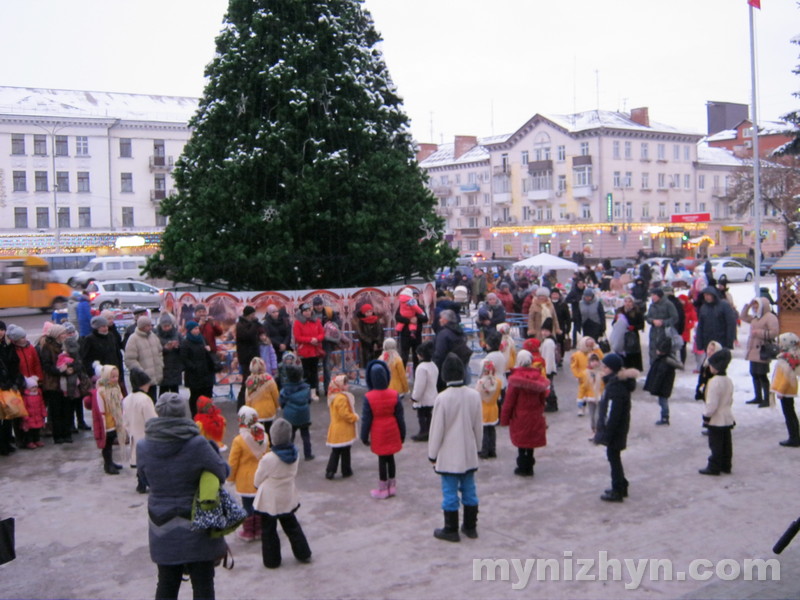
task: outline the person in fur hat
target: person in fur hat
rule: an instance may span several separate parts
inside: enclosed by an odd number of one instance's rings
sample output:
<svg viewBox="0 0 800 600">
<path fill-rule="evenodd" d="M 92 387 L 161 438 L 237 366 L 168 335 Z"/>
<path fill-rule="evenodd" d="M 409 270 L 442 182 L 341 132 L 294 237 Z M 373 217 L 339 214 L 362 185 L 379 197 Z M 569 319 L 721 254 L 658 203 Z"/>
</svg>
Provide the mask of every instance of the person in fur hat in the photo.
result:
<svg viewBox="0 0 800 600">
<path fill-rule="evenodd" d="M 397 350 L 397 341 L 393 338 L 386 338 L 383 343 L 383 351 L 379 359 L 388 365 L 391 374 L 389 388 L 396 391 L 402 395 L 408 393 L 409 389 L 405 366 Z"/>
<path fill-rule="evenodd" d="M 708 360 L 712 355 L 723 347 L 719 342 L 711 341 L 707 346 L 702 354 L 705 357 L 699 370 L 695 393 L 695 400 L 700 401 L 705 399 L 705 387 L 707 383 L 713 375 L 710 370 Z"/>
<path fill-rule="evenodd" d="M 791 332 L 781 334 L 778 338 L 778 345 L 781 351 L 777 358 L 770 389 L 775 393 L 775 397 L 780 400 L 783 413 L 789 437 L 785 440 L 780 442 L 781 447 L 800 447 L 800 426 L 794 405 L 794 399 L 798 390 L 798 374 L 800 370 L 800 337 Z"/>
<path fill-rule="evenodd" d="M 459 504 L 464 505 L 464 518 L 461 530 L 468 538 L 477 538 L 478 497 L 475 482 L 475 473 L 478 468 L 478 450 L 483 430 L 481 400 L 479 392 L 466 386 L 464 380 L 465 368 L 463 362 L 451 352 L 444 360 L 442 376 L 447 387 L 438 395 L 434 406 L 428 443 L 428 458 L 434 465 L 434 471 L 440 475 L 443 498 L 444 528 L 434 530 L 434 538 L 452 542 L 460 541 L 458 526 Z"/>
<path fill-rule="evenodd" d="M 135 368 L 130 371 L 130 380 L 132 392 L 122 400 L 122 416 L 124 428 L 128 435 L 130 458 L 130 467 L 135 469 L 137 465 L 136 449 L 138 441 L 144 439 L 147 420 L 158 417 L 153 403 L 148 393 L 152 380 L 142 369 Z M 137 484 L 136 491 L 143 494 L 147 492 L 147 486 L 137 470 Z"/>
<path fill-rule="evenodd" d="M 622 502 L 628 495 L 629 483 L 625 476 L 620 453 L 626 448 L 628 431 L 630 426 L 631 394 L 635 389 L 639 370 L 623 368 L 623 358 L 617 354 L 611 353 L 602 358 L 604 391 L 600 402 L 597 429 L 594 440 L 596 444 L 605 445 L 608 460 L 610 465 L 612 486 L 601 495 L 601 500 L 608 502 Z"/>
<path fill-rule="evenodd" d="M 91 408 L 93 420 L 92 428 L 97 446 L 101 451 L 105 473 L 111 475 L 118 475 L 123 466 L 114 462 L 112 452 L 115 441 L 119 440 L 119 444 L 123 447 L 127 435 L 124 425 L 122 410 L 123 395 L 119 383 L 120 373 L 115 365 L 104 365 L 99 367 L 99 373 L 94 392 L 91 398 Z"/>
<path fill-rule="evenodd" d="M 276 381 L 267 371 L 264 361 L 259 357 L 254 357 L 251 361 L 249 367 L 250 374 L 245 383 L 246 390 L 245 397 L 245 404 L 255 409 L 259 416 L 259 420 L 267 433 L 269 432 L 271 425 L 277 414 L 279 406 L 279 391 Z"/>
<path fill-rule="evenodd" d="M 660 408 L 660 419 L 654 423 L 659 426 L 669 425 L 669 400 L 674 385 L 675 373 L 677 369 L 683 369 L 683 364 L 672 355 L 673 348 L 671 338 L 663 337 L 658 340 L 656 350 L 656 359 L 651 363 L 644 386 L 644 390 L 657 397 Z"/>
<path fill-rule="evenodd" d="M 501 413 L 500 424 L 509 427 L 511 443 L 518 448 L 517 467 L 514 471 L 515 475 L 533 477 L 535 463 L 534 448 L 546 446 L 546 422 L 544 410 L 549 389 L 549 382 L 540 369 L 533 366 L 533 356 L 526 350 L 521 350 L 518 354 L 516 366 L 508 378 L 508 385 Z"/>
<path fill-rule="evenodd" d="M 238 532 L 239 537 L 246 541 L 253 541 L 260 538 L 260 520 L 254 513 L 254 501 L 257 491 L 254 478 L 260 460 L 270 448 L 266 433 L 258 418 L 258 414 L 252 407 L 244 406 L 238 410 L 239 426 L 239 433 L 233 440 L 228 462 L 230 467 L 230 473 L 227 480 L 235 483 L 236 490 L 242 500 L 242 505 L 248 515 L 242 527 Z"/>
<path fill-rule="evenodd" d="M 604 355 L 602 351 L 597 345 L 594 339 L 589 336 L 583 336 L 578 342 L 576 348 L 571 357 L 570 365 L 571 371 L 578 381 L 577 403 L 578 409 L 578 416 L 583 416 L 587 400 L 593 397 L 593 389 L 587 372 L 589 355 L 595 354 L 601 361 Z"/>
<path fill-rule="evenodd" d="M 477 453 L 481 459 L 496 458 L 496 426 L 499 422 L 499 401 L 502 390 L 502 382 L 497 375 L 494 363 L 488 357 L 482 361 L 480 375 L 476 383 L 476 387 L 482 403 L 482 414 L 483 430 L 481 450 Z"/>
<path fill-rule="evenodd" d="M 55 444 L 72 443 L 71 425 L 72 421 L 72 404 L 65 396 L 61 389 L 60 380 L 65 371 L 58 367 L 58 360 L 63 351 L 63 342 L 68 335 L 63 325 L 53 324 L 39 340 L 38 345 L 38 351 L 44 377 L 39 383 L 42 391 L 48 416 L 47 420 L 48 426 L 52 428 L 53 440 Z"/>
<path fill-rule="evenodd" d="M 356 424 L 359 418 L 355 411 L 355 399 L 353 395 L 348 389 L 347 375 L 339 375 L 333 378 L 329 386 L 328 397 L 328 404 L 330 415 L 330 421 L 326 445 L 332 449 L 326 469 L 326 479 L 333 479 L 339 467 L 339 462 L 341 458 L 341 466 L 342 478 L 353 476 L 351 465 L 351 446 L 357 438 L 356 429 Z"/>
<path fill-rule="evenodd" d="M 226 427 L 226 420 L 221 411 L 214 403 L 212 398 L 206 396 L 202 396 L 198 399 L 197 406 L 197 413 L 194 419 L 202 436 L 216 444 L 221 452 L 227 450 L 227 446 L 223 443 Z"/>
<path fill-rule="evenodd" d="M 771 312 L 769 300 L 763 297 L 757 297 L 742 309 L 740 316 L 741 320 L 750 324 L 750 331 L 747 344 L 747 352 L 746 357 L 749 362 L 751 376 L 756 397 L 746 402 L 750 404 L 755 404 L 761 407 L 769 407 L 769 381 L 768 376 L 770 365 L 770 360 L 762 360 L 761 355 L 761 348 L 767 342 L 772 342 L 779 334 L 779 322 L 777 316 Z"/>
<path fill-rule="evenodd" d="M 254 506 L 260 520 L 262 535 L 262 561 L 264 566 L 271 569 L 278 568 L 282 562 L 280 538 L 277 533 L 277 523 L 279 522 L 290 543 L 295 558 L 302 563 L 310 563 L 312 553 L 302 528 L 296 516 L 296 512 L 300 506 L 299 498 L 296 487 L 296 479 L 298 468 L 298 452 L 292 441 L 292 425 L 284 419 L 279 418 L 272 424 L 272 451 L 262 455 L 255 473 L 254 483 L 258 490 L 255 497 Z"/>
<path fill-rule="evenodd" d="M 362 412 L 360 439 L 378 456 L 379 476 L 378 487 L 369 492 L 374 499 L 386 499 L 396 494 L 396 469 L 394 455 L 400 451 L 405 438 L 405 424 L 402 403 L 397 392 L 389 388 L 390 372 L 385 362 L 379 360 L 368 363 L 366 371 L 366 382 L 369 391 L 365 394 Z"/>
<path fill-rule="evenodd" d="M 718 475 L 722 473 L 731 474 L 732 462 L 732 443 L 731 432 L 735 424 L 732 412 L 733 396 L 734 389 L 733 382 L 725 373 L 731 360 L 731 353 L 728 349 L 722 348 L 709 357 L 709 365 L 712 375 L 706 386 L 705 393 L 705 410 L 703 416 L 703 426 L 708 428 L 708 443 L 711 454 L 706 467 L 698 471 L 702 475 Z"/>
</svg>

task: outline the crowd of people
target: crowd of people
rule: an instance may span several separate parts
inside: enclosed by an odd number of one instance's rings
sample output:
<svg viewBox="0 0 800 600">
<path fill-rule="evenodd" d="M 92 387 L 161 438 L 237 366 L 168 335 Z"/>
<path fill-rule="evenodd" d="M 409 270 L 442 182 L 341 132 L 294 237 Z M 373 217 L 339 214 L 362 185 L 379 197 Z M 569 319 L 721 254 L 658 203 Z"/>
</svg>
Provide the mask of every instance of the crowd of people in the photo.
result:
<svg viewBox="0 0 800 600">
<path fill-rule="evenodd" d="M 481 462 L 496 459 L 497 427 L 508 427 L 510 442 L 517 450 L 515 476 L 534 477 L 535 450 L 547 444 L 547 414 L 563 409 L 555 388 L 559 371 L 576 379 L 575 414 L 587 417 L 590 441 L 606 447 L 612 485 L 599 497 L 606 502 L 623 502 L 630 492 L 621 457 L 629 434 L 631 402 L 639 377 L 644 376 L 644 390 L 659 399 L 658 426 L 670 426 L 670 400 L 677 370 L 692 368 L 697 375 L 696 398 L 705 402 L 703 425 L 708 435 L 710 458 L 699 474 L 715 476 L 732 472 L 733 381 L 727 374 L 741 321 L 750 324 L 746 350 L 755 393 L 750 403 L 762 408 L 779 399 L 789 435 L 780 445 L 800 448 L 800 429 L 794 406 L 800 368 L 800 337 L 780 331 L 768 292 L 737 311 L 725 283 L 700 274 L 685 295 L 641 275 L 619 293 L 623 299 L 610 316 L 599 296 L 604 290 L 591 270 L 578 272 L 563 286 L 552 272 L 535 279 L 531 273 L 500 272 L 490 288 L 481 269 L 475 269 L 471 292 L 440 286 L 430 319 L 412 287 L 402 290 L 394 327 L 386 331 L 370 303 L 358 306 L 350 327 L 318 297 L 300 307 L 293 319 L 276 306 L 269 306 L 263 322 L 257 320 L 254 307 L 246 306 L 236 325 L 236 348 L 243 379 L 237 403 L 238 432 L 223 459 L 225 420 L 212 401 L 218 337 L 223 332 L 199 304 L 181 327 L 167 312 L 155 324 L 143 310 L 124 334 L 113 327 L 113 313 L 92 314 L 83 298 L 75 298 L 74 322 L 46 324 L 35 345 L 19 325 L 0 323 L 0 389 L 3 393 L 0 455 L 40 448 L 48 435 L 55 444 L 72 443 L 75 431 L 92 430 L 107 475 L 116 475 L 122 467 L 112 456 L 115 446 L 137 471 L 137 493 L 149 493 L 151 559 L 158 565 L 158 597 L 177 597 L 181 574 L 188 572 L 196 591 L 213 598 L 213 569 L 225 546 L 189 528 L 188 515 L 202 472 L 233 483 L 248 516 L 238 534 L 243 540 L 261 540 L 264 566 L 272 569 L 282 564 L 276 523 L 281 523 L 297 560 L 310 562 L 311 550 L 296 515 L 299 498 L 295 483 L 300 453 L 294 442 L 299 430 L 304 461 L 315 460 L 310 437 L 311 403 L 324 395 L 329 408 L 327 479 L 352 477 L 351 448 L 358 439 L 377 456 L 377 484 L 368 494 L 378 501 L 398 494 L 396 454 L 401 451 L 407 434 L 406 407 L 416 411 L 419 431 L 410 439 L 427 444 L 428 457 L 441 478 L 443 526 L 434 531 L 435 538 L 458 543 L 461 534 L 476 539 L 479 499 L 474 475 Z M 344 328 L 356 339 L 367 390 L 359 412 L 347 373 L 333 373 L 326 359 Z M 475 369 L 475 351 L 461 322 L 473 319 L 482 356 Z M 647 358 L 641 341 L 647 324 Z M 85 422 L 84 409 L 91 411 L 91 425 Z M 770 381 L 770 362 L 777 363 Z"/>
</svg>

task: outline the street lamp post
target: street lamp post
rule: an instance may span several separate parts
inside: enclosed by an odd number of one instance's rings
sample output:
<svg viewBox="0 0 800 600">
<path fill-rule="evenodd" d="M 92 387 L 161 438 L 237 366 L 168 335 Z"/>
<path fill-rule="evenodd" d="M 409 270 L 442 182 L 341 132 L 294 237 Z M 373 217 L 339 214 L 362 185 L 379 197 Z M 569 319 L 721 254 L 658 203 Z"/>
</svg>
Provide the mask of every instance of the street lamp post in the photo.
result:
<svg viewBox="0 0 800 600">
<path fill-rule="evenodd" d="M 54 222 L 55 228 L 55 247 L 56 253 L 61 253 L 60 234 L 60 227 L 58 209 L 58 183 L 56 167 L 56 144 L 55 127 L 51 135 L 52 135 L 52 161 L 53 183 Z"/>
</svg>

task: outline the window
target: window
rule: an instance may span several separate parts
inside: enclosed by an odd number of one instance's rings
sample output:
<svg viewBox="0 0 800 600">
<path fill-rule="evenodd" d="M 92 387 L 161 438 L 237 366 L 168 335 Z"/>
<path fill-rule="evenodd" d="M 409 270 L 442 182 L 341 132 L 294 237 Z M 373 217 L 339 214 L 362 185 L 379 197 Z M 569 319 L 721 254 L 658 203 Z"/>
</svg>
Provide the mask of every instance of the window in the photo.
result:
<svg viewBox="0 0 800 600">
<path fill-rule="evenodd" d="M 658 144 L 657 145 L 657 160 L 661 161 L 665 161 L 666 159 L 666 153 L 665 144 L 661 143 L 660 143 Z"/>
<path fill-rule="evenodd" d="M 27 190 L 26 171 L 13 171 L 13 191 L 18 192 L 26 192 Z"/>
<path fill-rule="evenodd" d="M 46 135 L 36 134 L 32 137 L 34 137 L 34 155 L 43 156 L 47 156 L 47 142 Z"/>
<path fill-rule="evenodd" d="M 122 226 L 130 228 L 134 227 L 134 216 L 133 207 L 122 207 Z"/>
<path fill-rule="evenodd" d="M 55 156 L 68 156 L 68 137 L 63 135 L 55 136 Z"/>
<path fill-rule="evenodd" d="M 121 193 L 133 193 L 133 180 L 132 173 L 121 173 Z"/>
<path fill-rule="evenodd" d="M 565 145 L 560 145 L 558 146 L 557 147 L 557 159 L 560 163 L 561 162 L 565 161 L 566 155 Z"/>
<path fill-rule="evenodd" d="M 491 205 L 491 195 L 487 193 L 483 194 L 484 201 L 484 205 L 487 206 Z"/>
<path fill-rule="evenodd" d="M 90 181 L 89 172 L 77 172 L 77 179 L 78 187 L 77 191 L 80 193 L 86 193 L 90 192 Z"/>
<path fill-rule="evenodd" d="M 573 168 L 573 185 L 577 187 L 583 187 L 590 186 L 592 182 L 591 171 L 591 165 L 585 165 Z"/>
<path fill-rule="evenodd" d="M 614 218 L 617 219 L 621 218 L 622 214 L 622 206 L 621 202 L 614 202 L 613 213 Z"/>
<path fill-rule="evenodd" d="M 632 219 L 633 217 L 633 203 L 631 202 L 626 202 L 625 211 L 625 215 L 628 220 Z"/>
<path fill-rule="evenodd" d="M 35 191 L 48 191 L 48 173 L 45 171 L 35 171 Z"/>
<path fill-rule="evenodd" d="M 689 213 L 691 210 L 691 204 L 688 202 L 687 201 L 684 205 L 684 211 L 685 213 Z"/>
<path fill-rule="evenodd" d="M 491 225 L 491 217 L 487 216 L 485 217 L 484 218 L 484 227 L 490 227 Z"/>
<path fill-rule="evenodd" d="M 619 141 L 615 140 L 612 145 L 612 158 L 615 159 L 620 159 L 621 157 L 621 146 Z"/>
<path fill-rule="evenodd" d="M 476 174 L 475 172 L 470 172 L 468 175 L 468 183 L 473 184 L 477 183 L 477 179 Z"/>
<path fill-rule="evenodd" d="M 589 154 L 589 142 L 581 142 L 580 145 L 580 155 L 583 156 L 588 156 Z"/>
<path fill-rule="evenodd" d="M 567 205 L 565 204 L 560 204 L 558 208 L 559 214 L 558 212 L 558 216 L 559 220 L 564 220 L 566 219 L 567 209 Z"/>
<path fill-rule="evenodd" d="M 24 134 L 11 134 L 11 155 L 25 155 L 25 139 Z"/>
<path fill-rule="evenodd" d="M 705 190 L 705 175 L 698 175 L 698 190 L 702 191 Z"/>
<path fill-rule="evenodd" d="M 623 180 L 623 187 L 628 188 L 632 188 L 632 172 L 625 172 L 625 176 Z"/>
<path fill-rule="evenodd" d="M 645 172 L 641 174 L 641 188 L 645 190 L 649 190 L 650 189 L 649 178 L 649 173 Z"/>
<path fill-rule="evenodd" d="M 455 184 L 458 185 L 461 183 L 461 176 L 458 172 L 456 175 L 455 173 Z"/>
<path fill-rule="evenodd" d="M 468 228 L 478 228 L 479 226 L 478 222 L 478 218 L 474 217 L 469 217 L 468 220 Z"/>
<path fill-rule="evenodd" d="M 120 138 L 119 143 L 119 153 L 120 157 L 128 158 L 132 157 L 132 146 L 130 138 Z"/>
<path fill-rule="evenodd" d="M 646 142 L 642 142 L 641 145 L 641 160 L 648 161 L 649 161 L 649 144 Z"/>
<path fill-rule="evenodd" d="M 613 174 L 613 187 L 616 188 L 620 188 L 621 186 L 621 173 L 618 171 L 614 171 Z"/>
<path fill-rule="evenodd" d="M 698 210 L 701 212 L 705 212 L 706 210 L 706 203 L 704 202 L 700 202 L 698 205 Z"/>
<path fill-rule="evenodd" d="M 648 202 L 644 202 L 642 205 L 642 217 L 645 218 L 649 218 L 650 216 L 650 212 L 649 208 L 650 206 Z"/>
<path fill-rule="evenodd" d="M 544 217 L 543 210 L 542 208 L 537 208 L 535 212 L 537 222 L 542 222 Z"/>
<path fill-rule="evenodd" d="M 528 186 L 528 190 L 532 190 L 539 191 L 552 189 L 552 171 L 548 170 L 542 170 L 538 171 L 532 172 L 527 181 Z"/>
<path fill-rule="evenodd" d="M 678 161 L 680 160 L 681 153 L 681 149 L 680 145 L 675 144 L 673 148 L 673 160 Z"/>
<path fill-rule="evenodd" d="M 529 160 L 529 156 L 528 151 L 522 151 L 521 154 L 521 163 L 525 165 L 526 164 L 528 164 Z"/>
<path fill-rule="evenodd" d="M 456 207 L 460 207 L 461 203 L 461 199 L 460 195 L 457 195 L 455 198 L 455 205 Z"/>
<path fill-rule="evenodd" d="M 691 187 L 691 175 L 685 173 L 684 178 L 684 188 L 688 191 Z"/>
<path fill-rule="evenodd" d="M 632 157 L 632 142 L 628 141 L 624 141 L 624 158 L 629 161 Z"/>
<path fill-rule="evenodd" d="M 49 220 L 49 209 L 46 207 L 36 207 L 36 224 L 37 228 L 42 229 L 47 229 L 50 227 Z"/>
<path fill-rule="evenodd" d="M 91 228 L 91 207 L 78 207 L 78 228 Z"/>
<path fill-rule="evenodd" d="M 553 220 L 552 211 L 552 207 L 548 205 L 545 212 L 547 221 L 551 221 Z"/>
<path fill-rule="evenodd" d="M 441 176 L 441 184 L 444 185 L 444 186 L 449 185 L 449 176 L 446 174 L 445 174 Z"/>
<path fill-rule="evenodd" d="M 67 229 L 70 228 L 70 212 L 68 207 L 58 207 L 58 227 Z"/>
<path fill-rule="evenodd" d="M 166 227 L 167 223 L 167 217 L 160 212 L 160 207 L 156 209 L 155 218 L 155 223 L 157 227 Z"/>
<path fill-rule="evenodd" d="M 551 160 L 550 138 L 548 134 L 544 132 L 540 132 L 536 137 L 534 141 L 534 156 L 536 161 L 547 160 Z"/>
<path fill-rule="evenodd" d="M 660 203 L 659 204 L 659 211 L 658 215 L 661 219 L 662 218 L 666 217 L 667 215 L 666 203 L 662 202 Z"/>
<path fill-rule="evenodd" d="M 691 161 L 691 146 L 687 145 L 685 146 L 684 147 L 684 159 L 687 163 Z"/>
<path fill-rule="evenodd" d="M 57 190 L 60 192 L 69 192 L 69 172 L 64 171 L 60 171 L 56 173 L 56 180 Z"/>
<path fill-rule="evenodd" d="M 658 176 L 658 186 L 657 184 L 658 189 L 666 189 L 666 175 L 663 173 L 659 173 Z"/>
<path fill-rule="evenodd" d="M 507 153 L 503 153 L 501 156 L 501 162 L 503 174 L 509 172 L 510 168 L 509 161 L 509 157 Z"/>
<path fill-rule="evenodd" d="M 88 140 L 88 136 L 76 136 L 76 156 L 89 156 Z"/>
<path fill-rule="evenodd" d="M 15 225 L 14 225 L 16 229 L 28 229 L 28 212 L 26 207 L 15 207 L 14 212 Z"/>
<path fill-rule="evenodd" d="M 566 177 L 566 175 L 558 175 L 557 186 L 557 190 L 560 192 L 565 192 L 567 188 Z"/>
<path fill-rule="evenodd" d="M 581 217 L 584 219 L 591 219 L 591 205 L 589 204 L 582 204 L 582 208 Z"/>
<path fill-rule="evenodd" d="M 531 219 L 532 213 L 532 208 L 527 206 L 523 206 L 522 213 L 522 217 L 523 221 L 528 221 Z"/>
<path fill-rule="evenodd" d="M 165 157 L 165 144 L 164 140 L 154 140 L 154 156 L 162 158 Z M 164 165 L 164 161 L 155 163 Z"/>
</svg>

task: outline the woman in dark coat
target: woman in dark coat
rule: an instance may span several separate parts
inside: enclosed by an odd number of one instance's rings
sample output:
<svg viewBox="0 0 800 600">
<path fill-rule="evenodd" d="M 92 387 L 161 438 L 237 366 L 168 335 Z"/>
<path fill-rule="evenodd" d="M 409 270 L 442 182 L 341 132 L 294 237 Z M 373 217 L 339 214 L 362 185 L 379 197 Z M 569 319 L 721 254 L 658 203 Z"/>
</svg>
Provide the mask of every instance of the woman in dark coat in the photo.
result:
<svg viewBox="0 0 800 600">
<path fill-rule="evenodd" d="M 607 456 L 611 470 L 612 487 L 601 496 L 602 500 L 610 502 L 621 502 L 628 494 L 628 481 L 625 477 L 620 453 L 626 448 L 628 431 L 630 426 L 631 394 L 634 390 L 639 372 L 634 369 L 623 369 L 623 360 L 618 354 L 610 353 L 603 358 L 603 380 L 605 387 L 598 409 L 599 416 L 594 442 L 607 447 Z"/>
<path fill-rule="evenodd" d="M 223 537 L 212 538 L 203 530 L 191 530 L 192 503 L 203 471 L 209 471 L 223 484 L 229 473 L 228 465 L 221 457 L 215 445 L 201 436 L 196 424 L 189 419 L 186 402 L 173 392 L 160 395 L 155 407 L 159 418 L 150 419 L 145 425 L 145 438 L 137 443 L 137 465 L 139 478 L 150 488 L 148 501 L 150 559 L 158 565 L 158 580 L 155 598 L 177 598 L 183 574 L 187 572 L 191 580 L 194 598 L 214 598 L 214 562 L 226 554 L 226 543 Z"/>
<path fill-rule="evenodd" d="M 180 347 L 180 356 L 184 374 L 184 384 L 190 389 L 190 397 L 189 402 L 192 419 L 197 413 L 197 401 L 200 396 L 213 397 L 214 375 L 214 364 L 210 349 L 200 331 L 199 323 L 190 320 L 186 325 L 187 333 Z"/>
<path fill-rule="evenodd" d="M 628 330 L 635 333 L 635 339 L 632 335 L 628 338 L 635 341 L 635 352 L 630 349 L 626 349 L 624 359 L 624 367 L 636 369 L 642 372 L 643 368 L 640 333 L 644 330 L 645 321 L 644 314 L 633 296 L 631 295 L 625 297 L 622 311 L 628 323 Z"/>
<path fill-rule="evenodd" d="M 501 426 L 509 426 L 511 443 L 518 449 L 517 467 L 513 473 L 520 476 L 534 476 L 534 448 L 546 446 L 546 431 L 547 427 L 544 412 L 547 397 L 549 393 L 549 382 L 538 366 L 532 366 L 533 356 L 526 350 L 521 350 L 517 356 L 516 367 L 511 371 L 503 404 L 500 422 Z"/>
<path fill-rule="evenodd" d="M 291 350 L 292 327 L 290 318 L 285 307 L 278 308 L 276 305 L 268 305 L 265 317 L 263 321 L 263 325 L 276 353 L 277 362 L 280 364 L 284 352 Z"/>
<path fill-rule="evenodd" d="M 90 377 L 95 375 L 93 364 L 96 360 L 101 365 L 112 365 L 117 367 L 120 374 L 124 373 L 123 364 L 117 337 L 110 333 L 108 320 L 100 316 L 95 316 L 91 320 L 92 333 L 85 337 L 81 338 L 80 354 L 82 363 L 86 373 Z"/>
<path fill-rule="evenodd" d="M 384 336 L 383 324 L 379 315 L 374 314 L 373 305 L 365 302 L 357 309 L 352 321 L 352 326 L 359 343 L 361 366 L 365 367 L 369 362 L 378 358 L 382 351 Z"/>
<path fill-rule="evenodd" d="M 163 360 L 163 377 L 158 389 L 162 392 L 173 392 L 177 393 L 182 382 L 183 367 L 180 352 L 181 337 L 175 324 L 175 320 L 170 314 L 165 312 L 160 317 L 156 332 L 162 346 Z"/>
<path fill-rule="evenodd" d="M 403 361 L 406 366 L 410 355 L 415 370 L 419 363 L 416 350 L 422 341 L 422 337 L 424 326 L 428 321 L 428 315 L 424 311 L 424 307 L 420 304 L 423 309 L 423 313 L 416 316 L 416 327 L 412 329 L 410 326 L 412 321 L 406 317 L 402 316 L 399 307 L 395 314 L 395 319 L 398 324 L 399 330 L 399 345 L 400 355 Z M 414 296 L 418 299 L 418 293 L 414 292 Z"/>
</svg>

